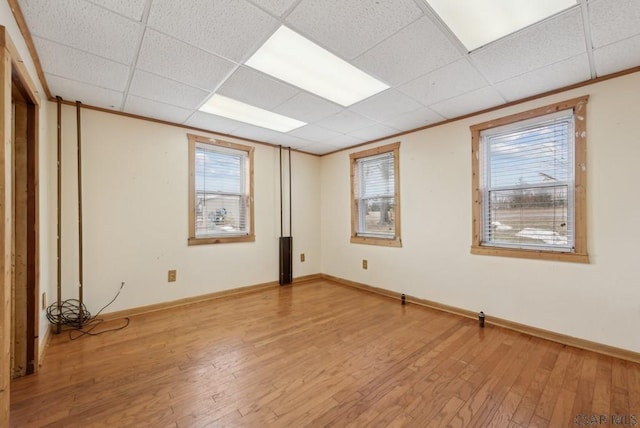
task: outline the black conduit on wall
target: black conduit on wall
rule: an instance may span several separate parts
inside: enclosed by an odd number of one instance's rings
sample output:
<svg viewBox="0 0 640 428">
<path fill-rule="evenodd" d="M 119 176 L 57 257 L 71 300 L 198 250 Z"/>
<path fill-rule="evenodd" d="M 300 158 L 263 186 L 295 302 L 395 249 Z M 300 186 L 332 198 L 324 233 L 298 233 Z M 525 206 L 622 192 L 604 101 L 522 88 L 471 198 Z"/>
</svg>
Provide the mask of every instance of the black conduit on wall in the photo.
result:
<svg viewBox="0 0 640 428">
<path fill-rule="evenodd" d="M 279 145 L 280 163 L 280 227 L 279 250 L 279 284 L 284 285 L 291 284 L 293 279 L 292 270 L 293 259 L 292 248 L 292 204 L 291 151 L 290 146 L 288 149 L 288 163 L 289 167 L 288 176 L 289 200 L 289 235 L 284 237 L 284 210 L 283 187 L 283 169 L 282 156 L 283 148 Z"/>
<path fill-rule="evenodd" d="M 62 97 L 56 96 L 57 104 L 57 297 L 55 318 L 56 334 L 61 333 L 63 321 L 62 282 L 62 107 Z M 78 232 L 79 258 L 78 263 L 79 275 L 77 327 L 81 329 L 85 320 L 83 308 L 83 234 L 82 185 L 82 159 L 81 128 L 81 101 L 76 101 L 77 149 L 77 175 L 78 197 Z"/>
<path fill-rule="evenodd" d="M 77 166 L 78 204 L 78 228 L 79 250 L 79 261 L 78 265 L 79 273 L 79 298 L 78 311 L 81 315 L 78 317 L 79 323 L 79 328 L 82 329 L 84 318 L 82 309 L 83 307 L 83 227 L 82 204 L 82 163 L 81 140 L 81 102 L 76 100 L 76 112 L 77 134 Z"/>
<path fill-rule="evenodd" d="M 61 105 L 62 97 L 56 96 L 57 104 L 57 308 L 58 314 L 61 313 L 62 303 L 61 292 L 62 294 L 61 274 L 62 256 L 61 252 L 62 238 L 61 234 L 62 224 L 62 214 L 62 174 L 61 170 L 62 166 L 62 142 Z M 56 325 L 56 334 L 60 334 L 62 326 L 60 317 L 57 318 Z"/>
</svg>

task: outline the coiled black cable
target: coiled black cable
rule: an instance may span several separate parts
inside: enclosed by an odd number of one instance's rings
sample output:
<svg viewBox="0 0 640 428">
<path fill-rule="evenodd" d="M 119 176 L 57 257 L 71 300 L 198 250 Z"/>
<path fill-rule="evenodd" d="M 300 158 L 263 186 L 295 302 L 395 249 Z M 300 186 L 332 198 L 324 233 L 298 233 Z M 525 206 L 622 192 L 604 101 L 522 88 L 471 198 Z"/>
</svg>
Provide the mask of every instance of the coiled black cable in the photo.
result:
<svg viewBox="0 0 640 428">
<path fill-rule="evenodd" d="M 125 324 L 122 326 L 97 332 L 92 331 L 105 320 L 98 318 L 102 311 L 112 304 L 119 296 L 125 284 L 123 281 L 120 287 L 114 298 L 104 306 L 92 317 L 84 304 L 80 305 L 79 299 L 68 299 L 63 301 L 58 309 L 57 301 L 47 307 L 47 318 L 51 324 L 56 325 L 60 324 L 72 328 L 69 332 L 70 339 L 73 340 L 85 335 L 89 335 L 93 336 L 126 328 L 130 322 L 130 318 L 124 318 Z M 76 336 L 72 335 L 73 331 L 80 333 Z"/>
<path fill-rule="evenodd" d="M 62 302 L 60 308 L 58 308 L 57 302 L 50 305 L 47 309 L 47 317 L 50 323 L 56 325 L 59 323 L 62 325 L 74 327 L 79 327 L 81 318 L 83 324 L 90 320 L 91 315 L 84 305 L 79 309 L 79 300 L 75 299 L 69 299 Z"/>
</svg>

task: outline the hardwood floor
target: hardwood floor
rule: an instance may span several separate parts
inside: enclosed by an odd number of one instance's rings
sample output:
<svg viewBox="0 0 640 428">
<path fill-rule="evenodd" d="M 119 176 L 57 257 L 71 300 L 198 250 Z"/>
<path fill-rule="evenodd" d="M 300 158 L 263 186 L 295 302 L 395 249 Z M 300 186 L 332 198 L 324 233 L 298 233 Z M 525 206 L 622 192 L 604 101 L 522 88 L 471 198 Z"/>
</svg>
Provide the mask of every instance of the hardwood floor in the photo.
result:
<svg viewBox="0 0 640 428">
<path fill-rule="evenodd" d="M 70 341 L 68 334 L 53 336 L 38 375 L 17 379 L 11 386 L 11 426 L 202 427 L 206 426 L 277 427 L 324 426 L 354 427 L 365 426 L 458 426 L 499 427 L 637 425 L 640 412 L 640 365 L 546 341 L 492 326 L 480 330 L 476 321 L 414 305 L 401 306 L 398 301 L 321 280 L 314 282 L 219 299 L 133 317 L 125 330 Z M 105 327 L 116 327 L 122 321 L 110 321 Z"/>
</svg>

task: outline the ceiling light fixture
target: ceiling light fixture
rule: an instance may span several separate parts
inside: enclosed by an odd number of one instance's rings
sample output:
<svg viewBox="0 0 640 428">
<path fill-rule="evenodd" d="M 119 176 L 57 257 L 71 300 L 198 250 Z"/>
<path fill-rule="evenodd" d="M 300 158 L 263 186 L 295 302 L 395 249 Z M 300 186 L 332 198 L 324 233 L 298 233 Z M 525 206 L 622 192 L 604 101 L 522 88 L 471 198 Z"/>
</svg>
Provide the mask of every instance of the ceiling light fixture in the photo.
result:
<svg viewBox="0 0 640 428">
<path fill-rule="evenodd" d="M 440 0 L 425 0 L 469 51 L 473 50 L 576 5 L 576 0 L 464 0 L 460 1 Z"/>
<path fill-rule="evenodd" d="M 253 56 L 246 61 L 246 65 L 346 107 L 389 88 L 386 84 L 376 79 L 288 28 L 282 25 L 258 50 Z"/>
<path fill-rule="evenodd" d="M 203 112 L 212 114 L 243 122 L 285 133 L 307 124 L 301 121 L 278 114 L 217 94 L 214 94 L 199 110 Z"/>
</svg>

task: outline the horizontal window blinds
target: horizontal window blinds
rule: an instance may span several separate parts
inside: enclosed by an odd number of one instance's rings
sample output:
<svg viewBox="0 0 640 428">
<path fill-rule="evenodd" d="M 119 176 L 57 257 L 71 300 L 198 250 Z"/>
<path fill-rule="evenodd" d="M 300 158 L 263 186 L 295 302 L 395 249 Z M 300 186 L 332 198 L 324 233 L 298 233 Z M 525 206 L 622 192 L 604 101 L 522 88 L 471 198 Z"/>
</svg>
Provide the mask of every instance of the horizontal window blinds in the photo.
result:
<svg viewBox="0 0 640 428">
<path fill-rule="evenodd" d="M 395 201 L 395 180 L 394 151 L 357 159 L 356 166 L 358 173 L 357 197 L 358 211 L 358 235 L 365 235 L 395 237 L 394 205 Z"/>
<path fill-rule="evenodd" d="M 549 248 L 560 251 L 572 251 L 574 244 L 574 209 L 573 205 L 574 171 L 573 115 L 569 111 L 549 118 L 537 119 L 537 123 L 515 124 L 508 127 L 483 133 L 482 139 L 484 163 L 483 178 L 484 188 L 483 245 L 510 246 L 520 248 Z"/>
<path fill-rule="evenodd" d="M 247 168 L 248 158 L 247 152 L 240 150 L 207 144 L 197 143 L 195 149 L 196 237 L 247 235 L 249 231 L 248 188 Z"/>
</svg>

